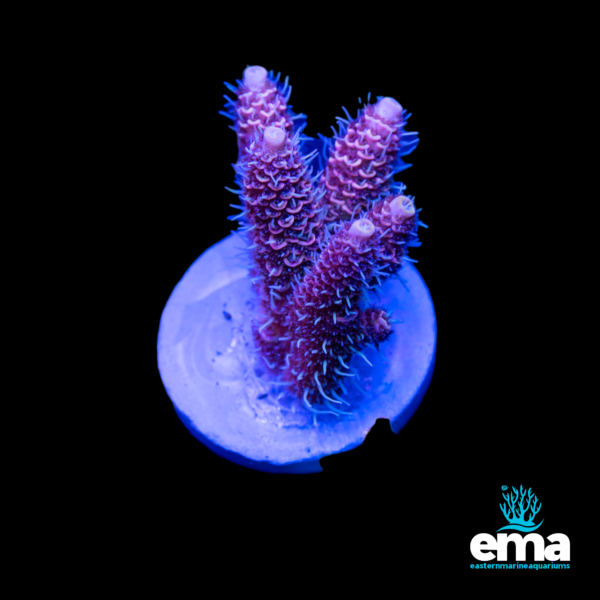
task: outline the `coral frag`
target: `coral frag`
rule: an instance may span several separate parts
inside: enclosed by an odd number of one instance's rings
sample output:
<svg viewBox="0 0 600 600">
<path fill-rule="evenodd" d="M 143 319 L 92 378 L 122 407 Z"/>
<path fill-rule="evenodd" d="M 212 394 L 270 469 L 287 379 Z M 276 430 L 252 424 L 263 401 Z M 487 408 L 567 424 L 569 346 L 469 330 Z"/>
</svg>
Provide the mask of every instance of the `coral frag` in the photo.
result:
<svg viewBox="0 0 600 600">
<path fill-rule="evenodd" d="M 241 213 L 231 218 L 240 222 L 239 231 L 246 236 L 252 260 L 251 275 L 261 301 L 261 311 L 253 330 L 257 349 L 272 373 L 288 384 L 290 391 L 312 411 L 346 414 L 344 395 L 349 381 L 356 386 L 357 373 L 348 365 L 355 354 L 369 362 L 362 351 L 368 344 L 376 347 L 391 335 L 393 321 L 384 307 L 369 306 L 368 291 L 380 286 L 385 278 L 398 272 L 407 256 L 407 247 L 419 245 L 416 229 L 420 225 L 412 196 L 403 195 L 405 185 L 392 178 L 408 166 L 401 158 L 413 150 L 418 142 L 417 134 L 403 130 L 409 115 L 395 99 L 381 96 L 374 104 L 365 104 L 355 119 L 340 119 L 340 130 L 331 140 L 321 137 L 325 170 L 313 177 L 309 164 L 317 151 L 304 156 L 302 150 L 304 121 L 289 109 L 289 86 L 261 67 L 248 67 L 237 88 L 226 83 L 237 99 L 227 98 L 227 116 L 233 120 L 240 150 L 235 168 L 239 199 Z"/>
</svg>

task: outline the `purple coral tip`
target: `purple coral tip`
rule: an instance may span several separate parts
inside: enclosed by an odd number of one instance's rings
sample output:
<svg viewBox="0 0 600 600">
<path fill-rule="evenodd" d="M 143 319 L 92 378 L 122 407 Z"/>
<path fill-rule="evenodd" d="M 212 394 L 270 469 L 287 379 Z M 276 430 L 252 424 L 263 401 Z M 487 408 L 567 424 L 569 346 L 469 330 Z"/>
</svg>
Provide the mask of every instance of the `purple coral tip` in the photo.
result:
<svg viewBox="0 0 600 600">
<path fill-rule="evenodd" d="M 260 66 L 251 66 L 245 69 L 243 78 L 243 82 L 250 90 L 257 91 L 261 90 L 264 86 L 267 79 L 267 73 L 266 69 Z"/>
<path fill-rule="evenodd" d="M 406 196 L 400 195 L 393 199 L 390 203 L 390 209 L 393 216 L 397 218 L 405 219 L 410 217 L 415 214 L 415 208 L 413 203 L 411 199 Z"/>
<path fill-rule="evenodd" d="M 394 99 L 390 97 L 384 97 L 375 105 L 375 112 L 382 120 L 390 122 L 397 120 L 400 116 L 403 110 L 402 106 Z"/>
<path fill-rule="evenodd" d="M 375 231 L 375 225 L 368 219 L 364 218 L 353 222 L 348 232 L 350 235 L 355 237 L 359 239 L 367 239 L 371 237 Z"/>
<path fill-rule="evenodd" d="M 269 149 L 273 150 L 277 150 L 285 143 L 286 139 L 286 135 L 284 130 L 278 127 L 270 126 L 265 129 L 264 136 L 264 146 Z"/>
</svg>

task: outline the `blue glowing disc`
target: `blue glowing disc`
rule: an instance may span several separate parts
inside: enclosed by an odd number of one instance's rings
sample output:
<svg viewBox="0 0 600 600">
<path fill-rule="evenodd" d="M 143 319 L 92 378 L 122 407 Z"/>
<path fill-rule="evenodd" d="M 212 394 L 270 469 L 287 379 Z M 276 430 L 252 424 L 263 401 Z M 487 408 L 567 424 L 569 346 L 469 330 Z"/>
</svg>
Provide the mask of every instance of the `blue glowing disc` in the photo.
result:
<svg viewBox="0 0 600 600">
<path fill-rule="evenodd" d="M 257 300 L 246 269 L 239 267 L 241 241 L 229 236 L 204 252 L 192 265 L 172 292 L 161 317 L 158 339 L 158 364 L 163 383 L 177 413 L 192 435 L 217 454 L 238 464 L 257 470 L 276 473 L 308 473 L 321 471 L 320 458 L 360 446 L 377 418 L 389 419 L 393 431 L 397 434 L 417 409 L 429 385 L 434 367 L 436 344 L 436 318 L 429 291 L 415 267 L 408 263 L 399 271 L 406 284 L 391 278 L 382 285 L 380 305 L 394 310 L 395 334 L 379 347 L 385 359 L 373 349 L 368 348 L 363 352 L 374 367 L 369 366 L 360 356 L 354 356 L 350 365 L 359 371 L 358 387 L 343 379 L 348 392 L 343 398 L 350 404 L 342 408 L 352 416 L 314 415 L 295 398 L 290 397 L 285 386 L 273 383 L 261 358 L 255 351 L 251 331 L 251 321 L 256 310 Z"/>
</svg>

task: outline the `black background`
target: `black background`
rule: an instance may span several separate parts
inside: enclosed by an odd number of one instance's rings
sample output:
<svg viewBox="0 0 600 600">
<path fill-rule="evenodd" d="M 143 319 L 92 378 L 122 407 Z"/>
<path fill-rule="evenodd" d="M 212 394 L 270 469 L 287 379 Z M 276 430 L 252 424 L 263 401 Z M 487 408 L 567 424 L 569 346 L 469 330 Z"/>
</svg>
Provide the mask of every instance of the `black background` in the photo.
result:
<svg viewBox="0 0 600 600">
<path fill-rule="evenodd" d="M 386 46 L 360 52 L 333 44 L 301 52 L 290 39 L 270 48 L 249 44 L 197 45 L 170 35 L 132 48 L 124 54 L 105 97 L 121 124 L 111 167 L 121 180 L 112 208 L 128 213 L 124 225 L 128 331 L 135 348 L 126 361 L 124 398 L 114 403 L 128 448 L 120 458 L 125 488 L 133 495 L 132 513 L 145 512 L 151 532 L 178 531 L 192 543 L 208 535 L 217 555 L 222 544 L 240 560 L 266 535 L 273 561 L 281 549 L 308 548 L 307 564 L 342 556 L 349 569 L 357 557 L 373 559 L 382 569 L 397 565 L 418 570 L 427 562 L 453 576 L 471 570 L 470 539 L 479 532 L 493 533 L 506 523 L 499 509 L 502 485 L 531 487 L 542 501 L 540 534 L 565 533 L 572 539 L 572 572 L 578 560 L 577 495 L 590 485 L 577 469 L 590 466 L 578 428 L 583 418 L 569 314 L 565 309 L 568 263 L 564 251 L 567 227 L 555 225 L 573 176 L 559 151 L 558 113 L 569 106 L 567 74 L 556 74 L 554 56 L 532 52 L 518 59 L 473 43 L 428 51 L 425 47 Z M 229 120 L 221 116 L 225 80 L 233 84 L 252 63 L 290 75 L 293 109 L 308 115 L 307 135 L 328 134 L 343 104 L 354 116 L 360 96 L 392 95 L 412 114 L 406 129 L 419 132 L 420 146 L 405 159 L 414 165 L 400 175 L 429 229 L 419 229 L 423 246 L 410 251 L 431 292 L 438 320 L 438 350 L 433 380 L 419 410 L 396 437 L 386 421 L 377 422 L 359 449 L 322 459 L 323 473 L 302 476 L 272 475 L 249 470 L 218 457 L 191 436 L 176 415 L 161 382 L 156 360 L 156 341 L 161 313 L 174 287 L 201 252 L 229 234 L 235 198 L 223 189 L 232 186 L 237 147 Z"/>
</svg>

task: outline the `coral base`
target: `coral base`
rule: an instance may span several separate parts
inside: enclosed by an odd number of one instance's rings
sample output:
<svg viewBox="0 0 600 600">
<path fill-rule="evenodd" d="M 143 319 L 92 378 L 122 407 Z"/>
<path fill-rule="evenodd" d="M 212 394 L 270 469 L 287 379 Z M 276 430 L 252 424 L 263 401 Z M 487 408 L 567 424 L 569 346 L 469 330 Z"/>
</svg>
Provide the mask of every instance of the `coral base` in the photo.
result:
<svg viewBox="0 0 600 600">
<path fill-rule="evenodd" d="M 378 417 L 389 419 L 393 432 L 398 433 L 418 407 L 432 377 L 436 343 L 436 319 L 429 292 L 417 269 L 407 264 L 400 273 L 409 291 L 398 280 L 389 280 L 380 288 L 382 299 L 377 303 L 387 307 L 401 323 L 394 326 L 396 333 L 380 347 L 388 363 L 375 350 L 367 349 L 364 353 L 373 367 L 356 355 L 350 365 L 359 372 L 361 391 L 350 382 L 358 378 L 344 378 L 349 406 L 337 406 L 353 415 L 340 417 L 329 414 L 315 416 L 286 392 L 287 388 L 275 382 L 252 344 L 251 321 L 258 304 L 246 270 L 237 266 L 240 242 L 231 235 L 202 254 L 187 271 L 172 293 L 162 315 L 158 339 L 158 364 L 163 383 L 179 417 L 193 435 L 215 453 L 233 462 L 256 470 L 278 473 L 305 473 L 322 471 L 319 458 L 352 449 L 361 444 Z"/>
</svg>

